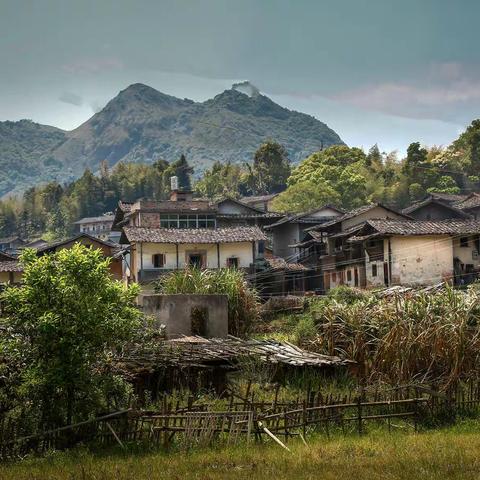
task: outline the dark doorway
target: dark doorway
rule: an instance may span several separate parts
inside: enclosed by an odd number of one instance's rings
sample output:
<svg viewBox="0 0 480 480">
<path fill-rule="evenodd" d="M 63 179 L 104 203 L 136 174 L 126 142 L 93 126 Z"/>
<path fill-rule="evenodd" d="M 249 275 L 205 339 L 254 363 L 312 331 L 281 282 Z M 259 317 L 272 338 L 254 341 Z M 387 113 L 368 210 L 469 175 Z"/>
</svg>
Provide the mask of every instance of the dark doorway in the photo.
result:
<svg viewBox="0 0 480 480">
<path fill-rule="evenodd" d="M 203 257 L 201 253 L 191 253 L 189 254 L 188 255 L 188 262 L 191 267 L 198 268 L 202 268 L 203 266 Z"/>
<path fill-rule="evenodd" d="M 191 310 L 191 334 L 199 336 L 206 337 L 208 333 L 208 308 L 204 307 L 193 307 Z"/>
</svg>

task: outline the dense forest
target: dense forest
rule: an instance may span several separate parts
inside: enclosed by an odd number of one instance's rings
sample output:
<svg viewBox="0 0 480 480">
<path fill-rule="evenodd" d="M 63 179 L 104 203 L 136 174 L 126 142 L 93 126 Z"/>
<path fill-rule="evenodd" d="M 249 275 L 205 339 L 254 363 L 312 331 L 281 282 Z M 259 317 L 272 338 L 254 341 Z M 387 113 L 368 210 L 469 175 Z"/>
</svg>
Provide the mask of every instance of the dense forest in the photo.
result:
<svg viewBox="0 0 480 480">
<path fill-rule="evenodd" d="M 366 153 L 362 149 L 342 145 L 329 147 L 313 154 L 292 168 L 285 149 L 273 140 L 265 143 L 258 148 L 251 164 L 214 163 L 192 186 L 193 169 L 183 155 L 178 161 L 170 163 L 160 160 L 151 165 L 119 162 L 111 171 L 104 161 L 96 174 L 87 169 L 80 179 L 64 185 L 52 182 L 25 190 L 23 196 L 11 197 L 0 202 L 0 237 L 17 234 L 25 238 L 33 238 L 41 235 L 48 240 L 65 237 L 72 233 L 73 222 L 83 217 L 100 215 L 114 210 L 119 200 L 131 201 L 143 197 L 163 200 L 168 197 L 171 176 L 176 175 L 182 188 L 193 188 L 199 197 L 217 199 L 227 196 L 236 197 L 281 192 L 274 201 L 274 208 L 279 211 L 292 212 L 306 211 L 327 203 L 348 209 L 370 202 L 379 201 L 398 209 L 433 192 L 457 194 L 480 190 L 480 120 L 476 120 L 448 147 L 425 147 L 414 141 L 408 148 L 406 157 L 399 159 L 395 152 L 384 153 L 375 145 Z"/>
</svg>

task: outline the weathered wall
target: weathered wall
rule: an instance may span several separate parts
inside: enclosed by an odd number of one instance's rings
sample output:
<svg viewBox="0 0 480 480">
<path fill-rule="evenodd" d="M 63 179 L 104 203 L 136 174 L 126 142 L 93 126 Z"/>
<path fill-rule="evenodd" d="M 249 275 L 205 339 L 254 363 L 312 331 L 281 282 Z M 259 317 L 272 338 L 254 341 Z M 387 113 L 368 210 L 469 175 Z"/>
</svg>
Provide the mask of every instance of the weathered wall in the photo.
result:
<svg viewBox="0 0 480 480">
<path fill-rule="evenodd" d="M 366 264 L 365 268 L 366 278 L 366 287 L 380 287 L 385 286 L 384 267 L 384 260 L 378 260 L 370 261 L 370 256 L 369 258 L 368 252 L 365 252 L 366 258 Z M 373 275 L 373 266 L 376 265 L 376 276 Z"/>
<path fill-rule="evenodd" d="M 428 285 L 451 279 L 453 272 L 453 252 L 452 239 L 447 236 L 398 236 L 390 238 L 391 251 L 392 255 L 391 262 L 391 277 L 392 285 Z M 388 240 L 385 244 L 386 251 L 384 259 L 388 259 Z"/>
<path fill-rule="evenodd" d="M 146 315 L 154 317 L 156 326 L 165 325 L 167 337 L 172 338 L 192 334 L 192 309 L 200 307 L 205 308 L 208 312 L 208 316 L 206 324 L 206 338 L 220 338 L 228 336 L 228 300 L 226 295 L 173 295 L 145 294 L 139 296 L 139 303 Z"/>
</svg>

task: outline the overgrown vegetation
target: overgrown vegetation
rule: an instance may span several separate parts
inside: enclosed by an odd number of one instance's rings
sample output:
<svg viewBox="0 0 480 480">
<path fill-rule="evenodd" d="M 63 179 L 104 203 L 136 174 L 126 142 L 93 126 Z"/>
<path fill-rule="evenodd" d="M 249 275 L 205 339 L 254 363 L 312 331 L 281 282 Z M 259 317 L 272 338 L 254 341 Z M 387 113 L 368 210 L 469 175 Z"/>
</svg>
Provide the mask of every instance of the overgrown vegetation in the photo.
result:
<svg viewBox="0 0 480 480">
<path fill-rule="evenodd" d="M 243 274 L 240 270 L 232 269 L 202 270 L 194 268 L 177 270 L 161 277 L 155 284 L 155 292 L 169 294 L 225 294 L 228 298 L 228 313 L 229 333 L 235 335 L 244 335 L 251 329 L 259 314 L 259 298 L 256 291 L 250 287 Z"/>
<path fill-rule="evenodd" d="M 3 416 L 20 417 L 24 423 L 30 422 L 30 431 L 39 431 L 85 420 L 105 411 L 120 408 L 128 403 L 129 386 L 122 379 L 108 371 L 109 359 L 113 352 L 135 336 L 140 326 L 140 312 L 134 303 L 138 291 L 137 286 L 126 287 L 121 283 L 111 279 L 108 259 L 104 259 L 100 250 L 93 250 L 78 244 L 70 249 L 63 249 L 54 254 L 38 257 L 33 250 L 26 250 L 20 258 L 24 268 L 22 287 L 8 287 L 1 296 L 4 317 L 1 321 L 2 335 L 0 339 L 0 373 L 1 377 L 0 408 Z"/>
<path fill-rule="evenodd" d="M 458 291 L 448 287 L 437 293 L 425 293 L 379 298 L 374 294 L 344 287 L 332 290 L 327 298 L 311 299 L 308 308 L 303 314 L 284 317 L 280 328 L 289 335 L 290 339 L 309 349 L 326 354 L 335 354 L 357 361 L 359 380 L 369 383 L 381 381 L 392 384 L 439 381 L 444 389 L 458 380 L 480 374 L 480 292 L 476 284 L 465 291 Z"/>
</svg>

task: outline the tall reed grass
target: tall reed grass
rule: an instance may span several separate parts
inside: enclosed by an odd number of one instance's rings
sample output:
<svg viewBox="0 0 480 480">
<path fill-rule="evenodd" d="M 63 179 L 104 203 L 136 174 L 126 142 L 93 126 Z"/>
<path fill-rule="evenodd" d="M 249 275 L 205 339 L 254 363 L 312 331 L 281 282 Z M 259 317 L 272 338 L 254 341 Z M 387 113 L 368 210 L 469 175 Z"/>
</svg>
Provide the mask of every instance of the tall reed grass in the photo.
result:
<svg viewBox="0 0 480 480">
<path fill-rule="evenodd" d="M 480 374 L 480 289 L 474 286 L 464 292 L 447 287 L 440 292 L 407 295 L 388 298 L 377 298 L 372 294 L 339 302 L 335 297 L 312 303 L 307 313 L 315 333 L 305 338 L 305 332 L 311 331 L 302 322 L 299 340 L 303 346 L 327 354 L 336 354 L 355 360 L 358 366 L 358 373 L 361 378 L 371 381 L 385 381 L 391 383 L 440 380 L 445 388 L 461 378 Z"/>
</svg>

